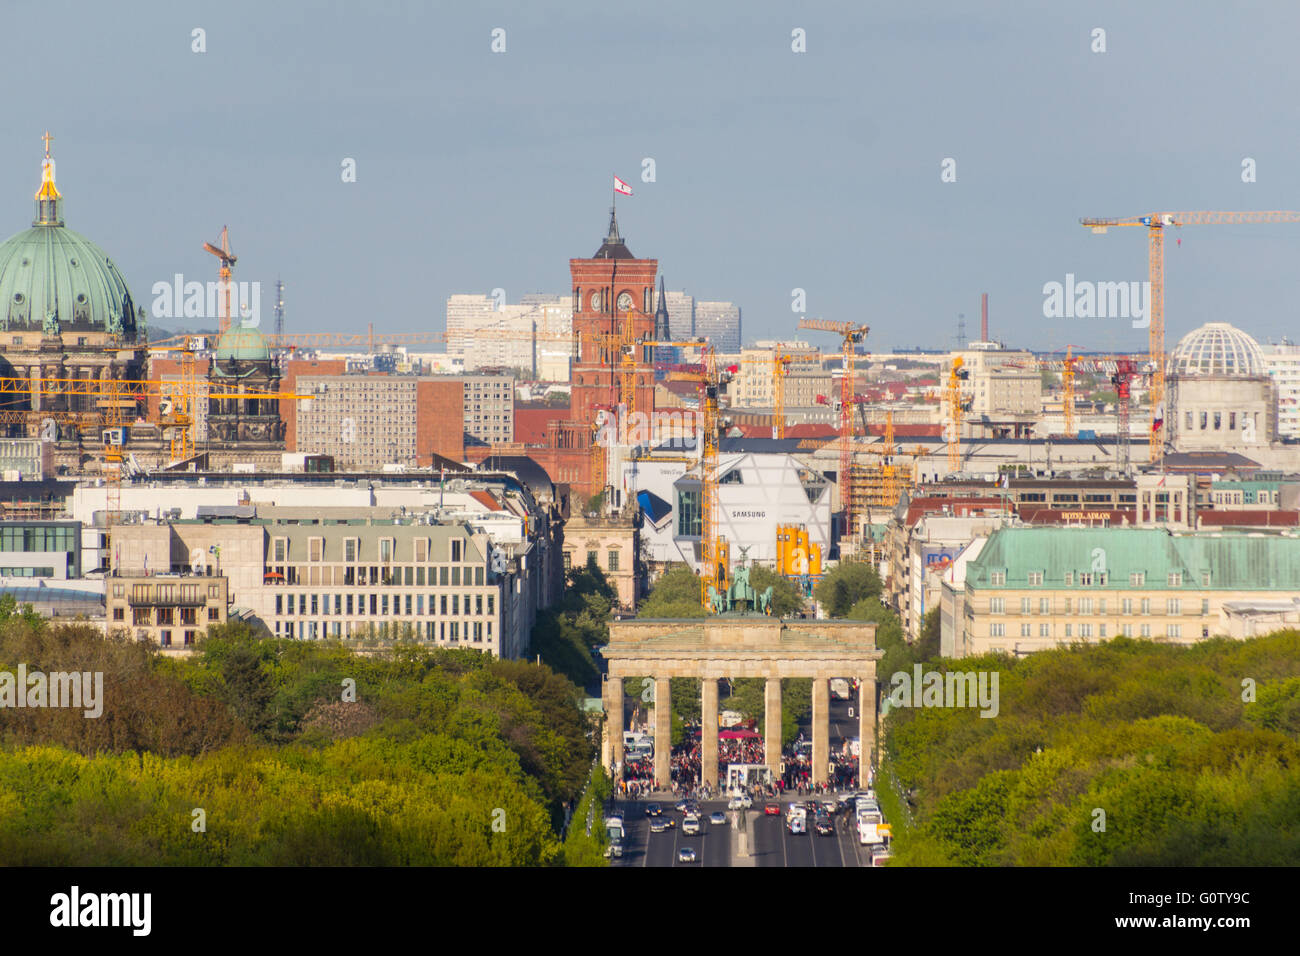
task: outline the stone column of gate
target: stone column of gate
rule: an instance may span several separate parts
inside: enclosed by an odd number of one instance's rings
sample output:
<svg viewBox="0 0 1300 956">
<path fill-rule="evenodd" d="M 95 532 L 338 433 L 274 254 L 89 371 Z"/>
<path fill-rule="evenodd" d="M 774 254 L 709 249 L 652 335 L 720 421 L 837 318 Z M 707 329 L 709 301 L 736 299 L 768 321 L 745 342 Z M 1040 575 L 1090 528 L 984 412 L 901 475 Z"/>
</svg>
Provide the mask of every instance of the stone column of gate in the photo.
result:
<svg viewBox="0 0 1300 956">
<path fill-rule="evenodd" d="M 718 682 L 715 678 L 704 677 L 701 682 L 702 694 L 701 698 L 702 716 L 701 749 L 701 779 L 716 790 L 718 782 L 719 742 L 718 711 L 719 697 Z"/>
<path fill-rule="evenodd" d="M 665 791 L 671 787 L 671 719 L 672 711 L 670 693 L 670 679 L 665 677 L 655 679 L 655 702 L 654 771 L 656 787 Z"/>
<path fill-rule="evenodd" d="M 606 744 L 602 749 L 606 756 L 605 768 L 612 772 L 615 765 L 622 765 L 624 758 L 624 697 L 623 678 L 610 675 L 604 683 L 605 731 L 607 738 Z"/>
<path fill-rule="evenodd" d="M 875 678 L 874 674 L 860 676 L 860 693 L 858 702 L 859 712 L 859 729 L 860 753 L 858 779 L 860 788 L 864 789 L 869 786 L 870 770 L 875 753 L 876 713 L 876 699 Z"/>
<path fill-rule="evenodd" d="M 812 764 L 812 783 L 824 783 L 828 781 L 829 745 L 829 691 L 827 678 L 815 676 L 812 681 L 812 739 L 813 743 Z"/>
<path fill-rule="evenodd" d="M 781 732 L 782 720 L 782 693 L 780 677 L 768 677 L 765 686 L 765 761 L 775 780 L 780 778 L 782 757 L 781 752 L 782 736 Z"/>
</svg>

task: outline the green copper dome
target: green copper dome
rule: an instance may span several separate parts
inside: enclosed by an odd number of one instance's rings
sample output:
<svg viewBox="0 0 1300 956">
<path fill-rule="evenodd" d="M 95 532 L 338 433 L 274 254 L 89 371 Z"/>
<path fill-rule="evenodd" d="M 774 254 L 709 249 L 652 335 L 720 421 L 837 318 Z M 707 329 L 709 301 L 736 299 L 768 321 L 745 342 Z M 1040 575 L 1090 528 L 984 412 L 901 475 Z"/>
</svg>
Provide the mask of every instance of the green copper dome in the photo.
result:
<svg viewBox="0 0 1300 956">
<path fill-rule="evenodd" d="M 270 350 L 265 338 L 256 328 L 250 327 L 234 326 L 218 338 L 215 350 L 215 359 L 219 364 L 230 360 L 249 361 L 266 361 L 270 359 Z"/>
<path fill-rule="evenodd" d="M 37 217 L 31 228 L 0 243 L 0 330 L 45 330 L 47 334 L 87 331 L 120 334 L 128 341 L 135 341 L 139 314 L 122 274 L 99 246 L 63 225 L 61 196 L 54 186 L 53 161 L 46 157 L 42 188 L 37 194 Z"/>
</svg>

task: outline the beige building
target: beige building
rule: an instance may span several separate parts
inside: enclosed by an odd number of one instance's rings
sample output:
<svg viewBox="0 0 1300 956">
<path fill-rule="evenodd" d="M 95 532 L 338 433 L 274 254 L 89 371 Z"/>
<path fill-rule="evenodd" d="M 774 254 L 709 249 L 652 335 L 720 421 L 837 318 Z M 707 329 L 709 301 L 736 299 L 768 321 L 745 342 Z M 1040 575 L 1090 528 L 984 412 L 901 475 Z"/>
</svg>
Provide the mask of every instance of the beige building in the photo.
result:
<svg viewBox="0 0 1300 956">
<path fill-rule="evenodd" d="M 993 343 L 980 343 L 989 347 L 970 348 L 951 353 L 941 372 L 941 386 L 946 384 L 952 360 L 960 355 L 968 378 L 961 383 L 962 402 L 970 405 L 964 415 L 963 436 L 1010 437 L 1027 435 L 1040 418 L 1043 402 L 1041 376 L 1034 356 L 1031 352 L 1006 350 Z"/>
<path fill-rule="evenodd" d="M 640 539 L 636 520 L 630 516 L 594 517 L 572 514 L 564 525 L 563 563 L 565 570 L 594 563 L 599 568 L 616 591 L 621 609 L 633 611 L 646 586 L 645 571 L 640 553 Z"/>
<path fill-rule="evenodd" d="M 1180 533 L 1161 528 L 1079 528 L 1037 527 L 997 529 L 964 568 L 964 603 L 958 618 L 949 606 L 941 617 L 957 630 L 942 639 L 957 657 L 1002 652 L 1017 656 L 1078 642 L 1093 643 L 1120 635 L 1188 645 L 1216 635 L 1247 636 L 1245 620 L 1253 606 L 1255 620 L 1287 620 L 1280 604 L 1300 593 L 1300 537 L 1293 533 L 1264 534 L 1240 532 Z"/>
<path fill-rule="evenodd" d="M 1260 348 L 1253 338 L 1225 322 L 1207 323 L 1183 337 L 1170 355 L 1169 369 L 1170 440 L 1178 451 L 1205 450 L 1240 453 L 1257 460 L 1276 441 L 1278 408 L 1274 382 Z"/>
<path fill-rule="evenodd" d="M 106 582 L 107 632 L 125 632 L 136 639 L 164 650 L 184 650 L 192 648 L 211 625 L 226 623 L 229 594 L 227 577 L 199 564 L 199 570 L 177 572 L 168 570 L 152 575 L 142 568 L 135 570 L 114 569 Z"/>
<path fill-rule="evenodd" d="M 513 441 L 515 396 L 513 376 L 500 374 L 469 374 L 459 377 L 464 387 L 464 433 L 490 444 Z"/>
<path fill-rule="evenodd" d="M 777 355 L 788 355 L 792 358 L 784 382 L 784 404 L 787 409 L 817 406 L 816 395 L 838 397 L 838 382 L 831 371 L 822 369 L 821 351 L 805 342 L 781 342 L 765 341 L 741 351 L 740 370 L 730 386 L 731 408 L 772 409 L 775 401 L 773 363 Z"/>
<path fill-rule="evenodd" d="M 442 647 L 469 647 L 507 658 L 526 655 L 536 612 L 547 600 L 542 553 L 530 540 L 493 544 L 488 534 L 463 523 L 430 523 L 427 514 L 391 517 L 392 509 L 264 507 L 201 520 L 155 521 L 114 527 L 114 574 L 121 568 L 184 569 L 197 560 L 209 561 L 220 580 L 230 582 L 230 601 L 262 621 L 274 635 L 299 639 L 343 639 L 368 645 L 408 639 Z M 115 598 L 110 589 L 110 627 Z"/>
</svg>

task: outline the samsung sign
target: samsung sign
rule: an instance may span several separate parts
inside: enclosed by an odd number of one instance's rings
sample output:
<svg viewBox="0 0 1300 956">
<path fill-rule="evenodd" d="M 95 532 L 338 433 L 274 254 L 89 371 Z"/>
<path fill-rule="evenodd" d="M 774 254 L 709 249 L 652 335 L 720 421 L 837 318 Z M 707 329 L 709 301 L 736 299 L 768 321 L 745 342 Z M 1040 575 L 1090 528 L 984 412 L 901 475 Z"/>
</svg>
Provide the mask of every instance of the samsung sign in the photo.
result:
<svg viewBox="0 0 1300 956">
<path fill-rule="evenodd" d="M 736 518 L 747 518 L 762 519 L 766 517 L 765 511 L 731 511 L 731 517 Z"/>
</svg>

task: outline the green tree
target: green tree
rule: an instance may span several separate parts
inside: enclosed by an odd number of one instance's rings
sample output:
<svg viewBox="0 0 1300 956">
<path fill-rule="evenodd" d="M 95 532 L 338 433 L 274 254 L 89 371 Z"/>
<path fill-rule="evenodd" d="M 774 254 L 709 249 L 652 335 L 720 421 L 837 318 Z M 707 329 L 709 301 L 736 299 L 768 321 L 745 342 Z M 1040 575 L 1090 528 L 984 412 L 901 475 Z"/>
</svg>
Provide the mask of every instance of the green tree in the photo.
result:
<svg viewBox="0 0 1300 956">
<path fill-rule="evenodd" d="M 771 616 L 782 617 L 789 617 L 801 611 L 804 605 L 803 596 L 790 579 L 762 566 L 755 566 L 750 568 L 750 582 L 755 591 L 761 594 L 769 585 L 774 588 Z"/>
<path fill-rule="evenodd" d="M 708 612 L 702 607 L 700 596 L 700 579 L 685 564 L 674 564 L 662 574 L 640 606 L 637 616 L 648 618 L 696 618 L 706 616 Z"/>
<path fill-rule="evenodd" d="M 815 597 L 830 618 L 845 618 L 854 606 L 865 599 L 877 597 L 882 592 L 883 586 L 878 574 L 871 565 L 863 562 L 842 562 L 826 574 L 815 590 Z"/>
</svg>

